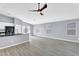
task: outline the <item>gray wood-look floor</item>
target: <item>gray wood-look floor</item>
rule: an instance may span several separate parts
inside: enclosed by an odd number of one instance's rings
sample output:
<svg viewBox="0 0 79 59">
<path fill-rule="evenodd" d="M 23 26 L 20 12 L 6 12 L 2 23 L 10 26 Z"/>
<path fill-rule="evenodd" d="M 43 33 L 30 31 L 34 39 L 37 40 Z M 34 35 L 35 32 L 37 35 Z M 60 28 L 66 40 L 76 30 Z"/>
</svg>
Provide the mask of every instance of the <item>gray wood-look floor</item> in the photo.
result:
<svg viewBox="0 0 79 59">
<path fill-rule="evenodd" d="M 31 41 L 18 45 L 3 49 L 0 50 L 0 56 L 79 56 L 79 43 L 75 43 L 63 41 L 55 39 L 51 39 L 36 37 L 32 37 L 31 35 L 30 40 Z"/>
</svg>

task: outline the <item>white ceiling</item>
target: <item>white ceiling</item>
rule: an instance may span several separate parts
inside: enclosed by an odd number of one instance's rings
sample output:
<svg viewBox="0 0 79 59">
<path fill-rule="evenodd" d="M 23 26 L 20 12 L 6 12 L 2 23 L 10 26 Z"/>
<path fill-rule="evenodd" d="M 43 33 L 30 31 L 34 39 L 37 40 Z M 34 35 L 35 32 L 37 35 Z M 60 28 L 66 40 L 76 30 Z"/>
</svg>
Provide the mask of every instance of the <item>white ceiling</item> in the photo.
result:
<svg viewBox="0 0 79 59">
<path fill-rule="evenodd" d="M 0 2 L 0 13 L 2 13 L 9 16 L 16 17 L 28 23 L 33 24 L 37 24 L 51 22 L 59 21 L 63 20 L 67 20 L 72 19 L 79 18 L 79 4 L 74 4 L 70 3 L 72 4 L 64 3 L 49 3 L 46 5 L 48 5 L 47 9 L 46 9 L 43 11 L 44 15 L 42 16 L 38 14 L 40 13 L 34 12 L 29 12 L 28 10 L 38 9 L 37 8 L 37 4 L 35 3 L 3 3 L 1 4 Z M 40 5 L 43 6 L 43 3 Z"/>
</svg>

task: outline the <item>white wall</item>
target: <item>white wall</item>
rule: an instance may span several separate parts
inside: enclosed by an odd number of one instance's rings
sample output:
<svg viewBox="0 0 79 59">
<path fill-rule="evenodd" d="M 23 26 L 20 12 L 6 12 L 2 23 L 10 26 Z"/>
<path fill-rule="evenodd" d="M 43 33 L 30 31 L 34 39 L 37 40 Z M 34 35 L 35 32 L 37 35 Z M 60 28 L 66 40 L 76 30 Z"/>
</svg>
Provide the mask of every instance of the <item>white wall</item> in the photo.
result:
<svg viewBox="0 0 79 59">
<path fill-rule="evenodd" d="M 5 26 L 14 26 L 14 24 L 12 23 L 0 22 L 0 29 L 5 29 Z"/>
<path fill-rule="evenodd" d="M 15 32 L 15 34 L 20 34 L 18 33 L 23 34 L 29 33 L 30 34 L 32 29 L 31 28 L 32 25 L 22 21 L 20 19 L 16 18 L 14 20 Z"/>
<path fill-rule="evenodd" d="M 5 26 L 14 26 L 14 21 L 12 17 L 10 17 L 0 14 L 0 32 L 4 32 L 5 30 Z"/>
<path fill-rule="evenodd" d="M 78 40 L 79 34 L 79 19 L 74 19 L 65 21 L 54 22 L 42 24 L 34 25 L 34 34 L 33 32 L 34 35 L 44 37 L 51 38 L 55 39 L 54 38 L 63 40 L 74 41 L 78 41 L 79 39 Z M 70 23 L 76 23 L 76 35 L 68 35 L 67 32 L 67 24 L 69 24 Z M 47 31 L 48 29 L 48 33 Z"/>
<path fill-rule="evenodd" d="M 2 14 L 0 14 L 0 22 L 10 23 L 14 23 L 14 22 L 13 18 Z"/>
<path fill-rule="evenodd" d="M 21 26 L 21 25 L 16 24 L 15 27 L 15 34 L 22 33 Z"/>
</svg>

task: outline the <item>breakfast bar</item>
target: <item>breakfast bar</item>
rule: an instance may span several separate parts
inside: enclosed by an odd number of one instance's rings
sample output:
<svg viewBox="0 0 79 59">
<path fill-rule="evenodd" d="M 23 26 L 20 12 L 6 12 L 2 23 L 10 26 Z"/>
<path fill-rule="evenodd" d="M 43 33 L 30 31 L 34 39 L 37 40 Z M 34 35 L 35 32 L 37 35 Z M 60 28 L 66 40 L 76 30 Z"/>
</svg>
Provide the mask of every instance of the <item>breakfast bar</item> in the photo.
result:
<svg viewBox="0 0 79 59">
<path fill-rule="evenodd" d="M 0 37 L 0 49 L 6 48 L 9 47 L 20 44 L 26 42 L 28 42 L 29 38 L 29 34 L 18 34 L 20 35 L 15 34 L 17 35 L 7 36 Z"/>
</svg>

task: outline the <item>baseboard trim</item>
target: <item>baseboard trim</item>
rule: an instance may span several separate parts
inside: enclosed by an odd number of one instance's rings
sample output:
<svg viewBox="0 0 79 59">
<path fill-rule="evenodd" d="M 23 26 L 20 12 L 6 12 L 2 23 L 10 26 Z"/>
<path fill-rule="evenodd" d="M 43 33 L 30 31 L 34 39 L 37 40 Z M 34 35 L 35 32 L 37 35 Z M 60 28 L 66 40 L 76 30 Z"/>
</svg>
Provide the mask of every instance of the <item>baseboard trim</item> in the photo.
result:
<svg viewBox="0 0 79 59">
<path fill-rule="evenodd" d="M 53 37 L 55 38 L 51 38 L 43 36 L 34 35 L 32 36 L 36 36 L 42 38 L 51 39 L 55 39 L 64 41 L 76 43 L 79 43 L 79 41 L 68 40 L 68 39 L 57 38 Z"/>
</svg>

